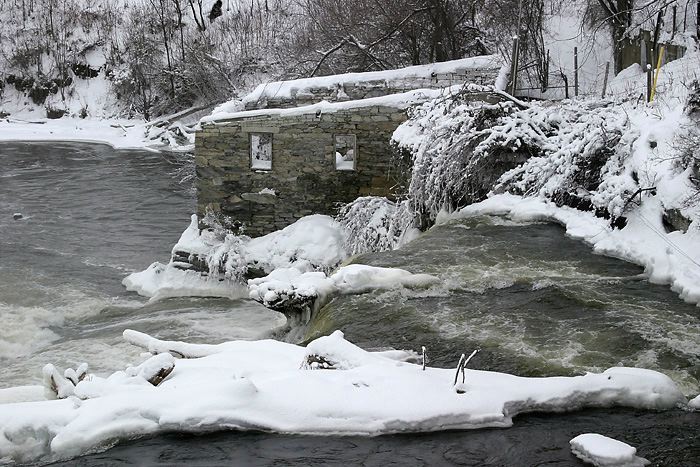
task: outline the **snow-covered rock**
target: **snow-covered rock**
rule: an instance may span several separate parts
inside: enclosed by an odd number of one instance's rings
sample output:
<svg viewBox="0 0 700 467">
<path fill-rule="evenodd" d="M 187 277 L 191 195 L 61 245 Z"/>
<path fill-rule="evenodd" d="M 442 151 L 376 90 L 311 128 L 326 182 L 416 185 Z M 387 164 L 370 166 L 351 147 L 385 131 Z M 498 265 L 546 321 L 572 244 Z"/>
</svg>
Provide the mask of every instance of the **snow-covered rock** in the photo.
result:
<svg viewBox="0 0 700 467">
<path fill-rule="evenodd" d="M 83 398 L 70 397 L 66 399 L 4 404 L 0 407 L 0 459 L 27 462 L 63 459 L 106 448 L 121 440 L 167 431 L 200 432 L 221 429 L 259 430 L 286 433 L 362 435 L 510 426 L 517 414 L 530 411 L 563 411 L 591 407 L 626 406 L 647 409 L 669 409 L 686 402 L 675 384 L 666 376 L 652 371 L 630 368 L 612 368 L 602 373 L 571 377 L 528 378 L 494 372 L 466 369 L 463 395 L 453 390 L 454 370 L 434 368 L 402 362 L 384 353 L 367 352 L 347 341 L 340 332 L 318 339 L 305 348 L 272 340 L 228 342 L 216 345 L 204 345 L 164 342 L 134 331 L 125 331 L 125 338 L 154 350 L 177 347 L 185 354 L 200 357 L 176 360 L 171 374 L 156 387 L 139 375 L 150 363 L 138 370 L 118 371 L 106 378 L 93 376 L 78 383 L 74 391 Z"/>
<path fill-rule="evenodd" d="M 127 289 L 154 300 L 171 297 L 186 296 L 206 296 L 238 298 L 248 295 L 243 280 L 249 270 L 254 269 L 268 274 L 278 269 L 292 268 L 300 272 L 317 271 L 330 271 L 348 256 L 345 247 L 345 234 L 339 223 L 326 215 L 312 215 L 304 217 L 283 229 L 258 238 L 228 234 L 224 238 L 218 233 L 208 229 L 200 230 L 198 217 L 193 214 L 191 221 L 172 250 L 173 256 L 169 264 L 154 263 L 145 270 L 130 274 L 122 282 Z M 204 264 L 204 274 L 194 268 L 193 263 Z"/>
<path fill-rule="evenodd" d="M 700 395 L 697 396 L 691 400 L 690 400 L 688 405 L 689 407 L 690 408 L 694 410 L 700 410 Z"/>
<path fill-rule="evenodd" d="M 636 456 L 636 448 L 625 443 L 599 434 L 591 433 L 578 435 L 570 441 L 571 450 L 574 455 L 585 462 L 598 467 L 642 467 L 650 463 L 646 459 Z"/>
<path fill-rule="evenodd" d="M 212 297 L 241 298 L 246 295 L 245 287 L 232 281 L 214 276 L 203 277 L 199 272 L 179 269 L 171 264 L 164 264 L 155 261 L 145 270 L 130 274 L 121 281 L 126 289 L 147 297 L 152 301 L 176 297 Z"/>
<path fill-rule="evenodd" d="M 355 294 L 377 289 L 428 287 L 439 282 L 438 278 L 425 274 L 413 274 L 403 269 L 377 267 L 358 264 L 352 264 L 338 269 L 334 274 L 327 276 L 322 272 L 310 272 L 302 273 L 296 268 L 281 268 L 262 278 L 248 280 L 249 297 L 274 310 L 290 313 L 301 312 L 305 310 L 322 306 L 332 295 L 343 294 Z"/>
</svg>

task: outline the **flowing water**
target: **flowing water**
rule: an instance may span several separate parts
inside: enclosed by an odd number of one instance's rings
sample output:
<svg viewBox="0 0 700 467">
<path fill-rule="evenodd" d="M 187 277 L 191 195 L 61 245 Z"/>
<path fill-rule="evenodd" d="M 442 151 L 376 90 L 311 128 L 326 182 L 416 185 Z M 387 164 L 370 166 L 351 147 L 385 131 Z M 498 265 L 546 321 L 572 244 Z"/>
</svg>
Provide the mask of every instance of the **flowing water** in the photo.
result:
<svg viewBox="0 0 700 467">
<path fill-rule="evenodd" d="M 218 342 L 235 338 L 252 338 L 284 322 L 279 315 L 253 303 L 211 299 L 178 299 L 149 304 L 142 298 L 125 290 L 120 281 L 129 273 L 144 269 L 155 260 L 167 262 L 172 247 L 186 226 L 195 207 L 191 163 L 187 157 L 135 151 L 116 151 L 107 146 L 66 143 L 48 144 L 0 144 L 0 383 L 2 387 L 41 382 L 41 367 L 50 362 L 65 368 L 86 360 L 95 372 L 112 372 L 138 359 L 139 350 L 123 341 L 120 334 L 127 327 L 171 338 Z M 13 213 L 21 213 L 23 218 L 15 221 Z"/>
<path fill-rule="evenodd" d="M 119 281 L 129 272 L 144 269 L 154 260 L 165 261 L 195 206 L 190 160 L 181 156 L 117 150 L 98 145 L 13 143 L 0 145 L 0 387 L 39 383 L 42 365 L 50 362 L 62 367 L 88 360 L 92 371 L 105 374 L 138 360 L 139 350 L 122 342 L 121 333 L 127 327 L 165 338 L 214 343 L 233 338 L 254 338 L 282 324 L 281 316 L 248 301 L 215 299 L 174 299 L 153 303 L 124 290 Z M 622 364 L 656 369 L 670 375 L 688 395 L 697 393 L 700 379 L 700 309 L 680 301 L 666 286 L 650 285 L 635 265 L 591 254 L 588 246 L 566 238 L 561 227 L 545 224 L 515 225 L 496 218 L 478 218 L 436 227 L 400 251 L 363 255 L 361 262 L 436 274 L 444 280 L 441 287 L 418 291 L 384 292 L 336 298 L 317 314 L 307 337 L 341 328 L 348 338 L 365 347 L 426 348 L 434 366 L 455 366 L 458 355 L 477 347 L 483 349 L 470 366 L 534 376 L 580 373 Z M 284 436 L 254 433 L 222 433 L 198 436 L 172 434 L 125 443 L 106 452 L 83 457 L 65 465 L 290 465 L 330 464 L 405 465 L 578 465 L 567 449 L 570 437 L 593 430 L 634 444 L 656 465 L 700 465 L 700 413 L 597 410 L 564 415 L 528 415 L 516 418 L 513 429 L 368 438 Z"/>
</svg>

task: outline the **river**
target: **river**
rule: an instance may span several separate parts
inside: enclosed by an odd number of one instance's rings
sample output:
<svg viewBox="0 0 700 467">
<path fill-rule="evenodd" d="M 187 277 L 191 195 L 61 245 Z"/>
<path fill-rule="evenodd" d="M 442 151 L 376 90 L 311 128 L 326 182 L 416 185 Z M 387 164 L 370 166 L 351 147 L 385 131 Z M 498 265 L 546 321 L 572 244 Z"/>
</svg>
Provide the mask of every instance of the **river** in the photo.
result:
<svg viewBox="0 0 700 467">
<path fill-rule="evenodd" d="M 283 317 L 249 301 L 217 299 L 173 299 L 152 303 L 124 290 L 120 283 L 125 274 L 146 268 L 153 260 L 165 261 L 195 206 L 191 160 L 180 155 L 114 150 L 107 146 L 66 143 L 1 143 L 0 152 L 0 387 L 40 383 L 42 365 L 50 362 L 64 368 L 88 360 L 94 373 L 109 373 L 139 359 L 139 350 L 122 342 L 122 329 L 133 328 L 166 339 L 212 342 L 262 336 L 283 323 Z M 547 224 L 516 225 L 498 218 L 477 218 L 437 227 L 401 250 L 365 255 L 357 261 L 380 266 L 392 266 L 439 275 L 444 285 L 423 292 L 383 292 L 336 298 L 318 313 L 308 337 L 341 328 L 348 339 L 368 348 L 388 347 L 417 349 L 425 344 L 432 366 L 454 366 L 459 354 L 481 347 L 482 351 L 470 366 L 531 376 L 570 375 L 622 364 L 661 370 L 674 379 L 688 396 L 697 392 L 700 379 L 700 311 L 681 301 L 665 286 L 648 284 L 638 266 L 591 254 L 588 246 L 565 237 L 561 227 Z M 124 443 L 103 453 L 84 456 L 65 465 L 273 465 L 350 464 L 399 465 L 578 465 L 567 448 L 570 437 L 592 430 L 628 441 L 656 465 L 700 465 L 700 414 L 675 411 L 657 413 L 628 410 L 591 410 L 565 415 L 528 415 L 516 418 L 513 429 L 367 438 L 288 436 L 254 433 L 220 433 L 198 436 L 171 434 Z"/>
</svg>

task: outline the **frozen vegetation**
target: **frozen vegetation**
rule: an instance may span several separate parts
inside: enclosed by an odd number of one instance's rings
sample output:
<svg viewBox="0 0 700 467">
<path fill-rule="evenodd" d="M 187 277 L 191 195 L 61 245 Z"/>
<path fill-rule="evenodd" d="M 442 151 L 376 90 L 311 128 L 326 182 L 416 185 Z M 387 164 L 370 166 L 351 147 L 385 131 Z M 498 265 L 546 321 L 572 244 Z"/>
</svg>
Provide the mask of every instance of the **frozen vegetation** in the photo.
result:
<svg viewBox="0 0 700 467">
<path fill-rule="evenodd" d="M 154 354 L 141 363 L 104 377 L 87 373 L 87 365 L 61 372 L 50 364 L 44 368 L 46 399 L 3 405 L 0 414 L 0 457 L 3 461 L 42 462 L 70 458 L 86 452 L 105 449 L 122 440 L 168 431 L 203 432 L 220 429 L 259 430 L 283 433 L 330 434 L 377 434 L 512 426 L 515 415 L 528 412 L 563 412 L 582 408 L 621 406 L 660 410 L 686 405 L 686 400 L 669 378 L 654 371 L 630 368 L 611 368 L 600 374 L 571 377 L 530 378 L 473 369 L 458 370 L 427 367 L 405 361 L 415 357 L 411 352 L 368 352 L 345 340 L 341 331 L 320 338 L 303 347 L 270 340 L 225 342 L 214 346 L 161 340 L 127 329 L 124 339 Z M 38 391 L 31 387 L 18 390 L 36 398 Z M 579 449 L 596 454 L 586 442 Z"/>
</svg>

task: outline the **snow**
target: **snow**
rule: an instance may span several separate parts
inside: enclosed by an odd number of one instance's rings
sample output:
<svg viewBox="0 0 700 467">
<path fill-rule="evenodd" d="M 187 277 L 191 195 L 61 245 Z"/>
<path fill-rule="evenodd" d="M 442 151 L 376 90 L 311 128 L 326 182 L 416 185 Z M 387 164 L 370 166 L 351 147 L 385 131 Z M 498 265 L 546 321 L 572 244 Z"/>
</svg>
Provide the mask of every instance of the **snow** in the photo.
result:
<svg viewBox="0 0 700 467">
<path fill-rule="evenodd" d="M 185 230 L 171 252 L 197 257 L 208 265 L 209 273 L 205 275 L 193 270 L 187 270 L 192 265 L 172 259 L 167 265 L 155 261 L 146 270 L 130 274 L 121 282 L 127 289 L 149 298 L 153 301 L 171 297 L 196 296 L 239 298 L 247 295 L 242 279 L 249 268 L 257 268 L 269 273 L 278 268 L 293 268 L 301 272 L 317 270 L 331 271 L 348 256 L 345 247 L 345 234 L 340 224 L 330 217 L 323 215 L 313 215 L 304 217 L 283 229 L 261 237 L 253 238 L 228 234 L 222 239 L 215 231 L 207 229 L 200 231 L 198 216 L 192 215 L 190 224 Z"/>
<path fill-rule="evenodd" d="M 305 93 L 312 89 L 339 89 L 344 93 L 342 87 L 346 85 L 375 81 L 397 82 L 419 78 L 431 78 L 437 74 L 453 73 L 472 69 L 488 69 L 501 70 L 502 60 L 499 55 L 488 55 L 424 65 L 417 65 L 399 69 L 357 73 L 350 73 L 267 83 L 259 85 L 254 91 L 244 97 L 243 104 L 258 101 L 266 97 L 290 98 L 299 93 Z"/>
<path fill-rule="evenodd" d="M 339 102 L 333 102 L 323 101 L 309 105 L 282 109 L 278 108 L 241 111 L 236 110 L 239 106 L 231 107 L 225 104 L 216 108 L 211 115 L 205 117 L 200 120 L 201 124 L 221 122 L 243 118 L 266 116 L 272 116 L 285 117 L 312 114 L 318 115 L 374 106 L 387 107 L 399 109 L 405 109 L 414 105 L 442 96 L 456 93 L 464 88 L 460 85 L 439 89 L 421 89 L 382 96 L 356 100 Z M 490 87 L 471 85 L 471 89 L 475 91 L 483 91 L 493 89 Z"/>
<path fill-rule="evenodd" d="M 600 467 L 612 466 L 621 467 L 642 467 L 649 464 L 647 460 L 636 456 L 636 448 L 625 443 L 599 434 L 591 433 L 586 433 L 575 437 L 570 442 L 572 453 L 577 457 L 587 463 Z"/>
<path fill-rule="evenodd" d="M 409 200 L 393 202 L 384 197 L 367 196 L 358 198 L 350 203 L 343 205 L 339 210 L 337 218 L 340 224 L 346 233 L 346 248 L 351 255 L 355 255 L 371 251 L 382 251 L 395 249 L 417 237 L 421 232 L 414 226 L 414 214 L 411 209 Z"/>
<path fill-rule="evenodd" d="M 246 295 L 245 288 L 231 281 L 214 277 L 206 277 L 195 271 L 183 270 L 177 268 L 170 264 L 165 265 L 155 261 L 145 270 L 131 274 L 123 279 L 122 283 L 128 291 L 133 291 L 154 301 L 176 297 L 210 297 L 241 298 Z"/>
<path fill-rule="evenodd" d="M 367 352 L 346 340 L 339 330 L 304 347 L 270 340 L 229 342 L 204 346 L 180 343 L 193 358 L 171 360 L 170 356 L 159 357 L 166 363 L 174 363 L 174 369 L 157 387 L 145 380 L 143 374 L 158 366 L 155 361 L 104 377 L 90 375 L 74 387 L 74 395 L 65 399 L 3 404 L 0 414 L 0 459 L 27 462 L 67 459 L 87 452 L 105 449 L 119 441 L 166 431 L 201 432 L 223 429 L 258 430 L 283 433 L 363 435 L 511 426 L 515 415 L 531 411 L 568 411 L 588 407 L 624 406 L 645 409 L 670 409 L 686 401 L 669 377 L 652 371 L 632 368 L 612 368 L 602 373 L 571 377 L 528 378 L 501 373 L 467 369 L 463 395 L 454 390 L 454 369 L 431 368 L 396 360 L 396 355 Z M 126 330 L 124 336 L 151 349 L 167 349 L 172 344 Z"/>
<path fill-rule="evenodd" d="M 683 104 L 687 96 L 688 86 L 694 79 L 700 79 L 700 56 L 695 40 L 689 37 L 685 37 L 686 54 L 682 57 L 664 64 L 660 70 L 655 99 L 668 108 Z M 641 94 L 646 99 L 647 85 L 646 73 L 639 64 L 635 64 L 622 71 L 609 82 L 609 93 L 619 99 L 638 99 Z"/>
<path fill-rule="evenodd" d="M 349 170 L 351 171 L 355 169 L 354 164 L 354 158 L 347 159 L 341 153 L 336 151 L 335 160 L 335 166 L 337 170 Z"/>
<path fill-rule="evenodd" d="M 212 232 L 205 230 L 200 232 L 199 225 L 199 220 L 197 216 L 193 214 L 190 218 L 190 223 L 181 235 L 178 241 L 172 249 L 172 253 L 180 251 L 196 255 L 209 253 L 215 245 L 219 243 Z"/>
<path fill-rule="evenodd" d="M 269 272 L 279 267 L 291 267 L 304 271 L 319 269 L 324 270 L 331 270 L 347 257 L 344 245 L 344 233 L 338 223 L 329 216 L 316 214 L 304 217 L 284 228 L 261 237 L 251 239 L 244 245 L 244 253 L 250 262 L 263 266 L 265 270 Z"/>
<path fill-rule="evenodd" d="M 341 294 L 357 294 L 379 289 L 428 287 L 439 282 L 438 278 L 425 274 L 414 274 L 402 269 L 377 267 L 359 264 L 353 264 L 339 268 L 336 272 L 329 276 L 321 272 L 309 272 L 303 273 L 293 268 L 279 268 L 263 278 L 252 279 L 248 281 L 249 297 L 270 307 L 285 303 L 290 300 L 300 299 L 304 301 L 319 298 L 315 303 L 315 308 L 323 305 L 332 295 Z"/>
<path fill-rule="evenodd" d="M 64 117 L 60 119 L 52 119 L 40 118 L 29 121 L 20 120 L 15 118 L 0 119 L 0 141 L 66 141 L 105 144 L 109 145 L 116 149 L 136 149 L 155 150 L 163 144 L 156 144 L 145 137 L 144 123 L 126 119 L 106 119 L 102 120 Z"/>
<path fill-rule="evenodd" d="M 696 410 L 700 410 L 700 395 L 698 395 L 690 401 L 688 405 L 689 407 L 690 408 Z"/>
</svg>

